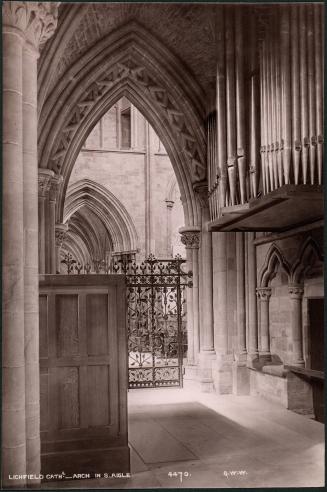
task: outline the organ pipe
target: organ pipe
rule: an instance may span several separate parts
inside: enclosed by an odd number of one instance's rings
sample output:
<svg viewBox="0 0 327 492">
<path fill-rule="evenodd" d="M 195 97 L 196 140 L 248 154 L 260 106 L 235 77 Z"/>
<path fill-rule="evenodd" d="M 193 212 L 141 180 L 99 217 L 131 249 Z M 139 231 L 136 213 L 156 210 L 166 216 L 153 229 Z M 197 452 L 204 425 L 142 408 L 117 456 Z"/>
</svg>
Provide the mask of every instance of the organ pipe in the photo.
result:
<svg viewBox="0 0 327 492">
<path fill-rule="evenodd" d="M 246 168 L 245 145 L 245 121 L 244 106 L 245 102 L 244 91 L 244 54 L 243 49 L 244 43 L 243 36 L 242 13 L 240 9 L 237 9 L 235 15 L 235 50 L 237 55 L 236 58 L 235 70 L 236 76 L 236 119 L 237 141 L 237 158 L 239 182 L 241 204 L 244 204 L 246 200 Z"/>
<path fill-rule="evenodd" d="M 228 174 L 227 169 L 226 135 L 226 88 L 225 65 L 225 24 L 224 19 L 225 9 L 223 8 L 218 12 L 217 23 L 217 27 L 219 47 L 217 55 L 217 133 L 218 147 L 217 151 L 218 161 L 218 171 L 220 174 L 219 184 L 220 206 L 221 208 L 226 206 L 226 195 Z"/>
<path fill-rule="evenodd" d="M 293 134 L 292 136 L 293 146 L 292 151 L 294 174 L 294 180 L 295 184 L 299 184 L 300 160 L 300 152 L 301 148 L 300 139 L 300 98 L 299 75 L 299 52 L 298 9 L 299 8 L 295 7 L 291 10 L 291 56 L 292 78 L 292 130 Z"/>
<path fill-rule="evenodd" d="M 314 11 L 314 27 L 315 49 L 315 71 L 316 103 L 316 119 L 317 141 L 317 157 L 318 179 L 318 184 L 322 184 L 323 149 L 323 81 L 322 62 L 323 58 L 322 53 L 322 40 L 321 23 L 320 18 L 324 18 L 323 17 L 320 5 L 313 5 Z"/>
<path fill-rule="evenodd" d="M 257 73 L 256 50 L 256 35 L 255 20 L 254 16 L 251 16 L 250 23 L 250 78 L 250 141 L 249 155 L 251 178 L 251 196 L 256 198 L 258 191 L 257 187 L 258 185 L 258 151 L 259 149 L 257 121 L 258 115 L 258 109 L 257 99 L 258 95 L 257 80 L 258 76 Z"/>
<path fill-rule="evenodd" d="M 310 173 L 310 183 L 314 185 L 315 175 L 316 145 L 317 141 L 316 136 L 316 111 L 315 88 L 314 45 L 313 20 L 313 6 L 309 5 L 307 8 L 307 13 L 308 57 L 308 83 L 309 105 L 309 134 L 310 142 L 309 151 Z"/>
<path fill-rule="evenodd" d="M 308 148 L 309 146 L 309 137 L 308 114 L 308 86 L 307 63 L 307 59 L 306 55 L 307 51 L 307 39 L 306 6 L 301 4 L 300 9 L 299 18 L 300 28 L 300 96 L 301 118 L 301 132 L 302 154 L 302 174 L 303 184 L 307 183 L 308 162 L 309 156 Z"/>
<path fill-rule="evenodd" d="M 228 172 L 230 199 L 230 203 L 233 207 L 236 203 L 236 171 L 235 167 L 236 161 L 236 124 L 235 91 L 235 52 L 234 45 L 234 9 L 227 9 L 226 14 L 226 77 L 227 129 L 227 140 Z"/>
<path fill-rule="evenodd" d="M 290 78 L 290 36 L 289 13 L 289 6 L 282 5 L 281 7 L 281 54 L 282 98 L 282 124 L 283 146 L 283 167 L 285 183 L 289 184 L 290 180 L 291 158 L 291 101 Z"/>
<path fill-rule="evenodd" d="M 222 207 L 244 204 L 250 198 L 257 197 L 260 191 L 267 194 L 279 187 L 290 184 L 322 184 L 323 147 L 323 7 L 317 4 L 281 5 L 254 10 L 254 8 L 225 6 L 220 8 L 216 26 L 218 34 L 217 57 L 216 101 L 217 117 L 209 123 L 208 132 L 212 135 L 208 166 L 211 195 L 211 216 L 219 216 Z M 245 42 L 245 29 L 248 25 L 250 33 L 249 48 Z M 260 34 L 260 45 L 257 40 Z"/>
</svg>

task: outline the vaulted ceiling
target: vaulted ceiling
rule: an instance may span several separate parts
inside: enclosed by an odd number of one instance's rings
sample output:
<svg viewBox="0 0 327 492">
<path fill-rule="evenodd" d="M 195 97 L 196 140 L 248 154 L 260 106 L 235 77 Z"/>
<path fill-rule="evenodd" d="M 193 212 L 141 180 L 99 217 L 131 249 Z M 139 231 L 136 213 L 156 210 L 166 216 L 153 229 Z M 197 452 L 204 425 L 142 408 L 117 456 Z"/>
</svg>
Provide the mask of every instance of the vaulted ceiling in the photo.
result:
<svg viewBox="0 0 327 492">
<path fill-rule="evenodd" d="M 215 13 L 220 5 L 200 4 L 161 4 L 139 3 L 134 4 L 122 3 L 103 3 L 61 4 L 57 32 L 50 41 L 41 55 L 40 67 L 51 50 L 50 46 L 56 44 L 60 38 L 60 46 L 57 50 L 56 63 L 52 66 L 54 69 L 48 89 L 48 93 L 52 90 L 68 68 L 84 54 L 97 42 L 112 32 L 131 21 L 139 24 L 151 33 L 179 58 L 181 62 L 193 75 L 205 92 L 214 85 L 215 71 Z M 66 32 L 61 32 L 63 27 Z M 67 19 L 71 19 L 67 25 Z"/>
</svg>

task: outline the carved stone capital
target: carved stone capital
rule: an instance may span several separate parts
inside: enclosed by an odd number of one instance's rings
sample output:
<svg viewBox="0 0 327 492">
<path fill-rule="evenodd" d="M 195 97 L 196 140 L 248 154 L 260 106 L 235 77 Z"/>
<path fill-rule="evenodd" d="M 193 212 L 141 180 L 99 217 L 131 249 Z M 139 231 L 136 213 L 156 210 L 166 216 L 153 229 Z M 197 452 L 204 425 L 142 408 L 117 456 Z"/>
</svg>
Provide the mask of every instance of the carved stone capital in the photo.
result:
<svg viewBox="0 0 327 492">
<path fill-rule="evenodd" d="M 294 299 L 301 300 L 303 296 L 304 291 L 303 286 L 294 284 L 289 286 L 289 292 L 291 299 Z"/>
<path fill-rule="evenodd" d="M 60 248 L 61 248 L 65 240 L 68 230 L 68 225 L 67 223 L 65 224 L 56 224 L 55 227 L 55 242 L 57 247 Z"/>
<path fill-rule="evenodd" d="M 186 249 L 199 249 L 200 245 L 200 227 L 188 228 L 183 227 L 179 229 L 179 232 L 181 236 L 181 243 L 185 245 Z"/>
<path fill-rule="evenodd" d="M 271 288 L 269 287 L 265 287 L 261 288 L 257 288 L 256 290 L 257 296 L 260 300 L 261 301 L 268 302 L 271 296 Z"/>
<path fill-rule="evenodd" d="M 46 169 L 39 169 L 38 176 L 38 193 L 39 197 L 45 198 L 50 190 L 51 181 L 52 177 L 53 179 L 54 173 L 52 170 Z"/>
<path fill-rule="evenodd" d="M 44 2 L 22 1 L 5 1 L 3 4 L 3 20 L 4 26 L 8 26 L 21 31 L 28 41 L 37 49 L 49 39 L 53 34 L 57 26 L 58 16 L 58 7 L 61 2 Z"/>
<path fill-rule="evenodd" d="M 52 178 L 51 177 L 50 184 L 49 195 L 50 201 L 56 201 L 56 200 L 58 196 L 60 187 L 63 181 L 63 177 L 64 176 L 55 174 Z"/>
</svg>

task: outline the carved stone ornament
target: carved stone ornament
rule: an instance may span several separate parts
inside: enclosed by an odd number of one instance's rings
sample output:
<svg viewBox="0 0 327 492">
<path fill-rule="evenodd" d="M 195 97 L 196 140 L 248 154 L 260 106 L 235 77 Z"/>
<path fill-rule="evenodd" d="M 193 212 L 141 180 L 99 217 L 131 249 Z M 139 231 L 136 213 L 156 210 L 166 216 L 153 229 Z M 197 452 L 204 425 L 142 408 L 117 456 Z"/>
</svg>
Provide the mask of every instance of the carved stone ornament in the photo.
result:
<svg viewBox="0 0 327 492">
<path fill-rule="evenodd" d="M 187 231 L 179 233 L 181 234 L 181 241 L 184 246 L 185 244 L 186 249 L 199 249 L 200 245 L 200 233 L 195 231 Z"/>
<path fill-rule="evenodd" d="M 261 300 L 259 301 L 269 301 L 269 300 L 271 296 L 271 288 L 269 287 L 264 287 L 262 288 L 258 288 L 256 289 L 258 298 Z"/>
<path fill-rule="evenodd" d="M 51 179 L 52 179 L 54 175 L 53 171 L 46 169 L 39 169 L 38 178 L 38 195 L 43 198 L 46 197 L 50 189 L 51 183 Z"/>
<path fill-rule="evenodd" d="M 194 181 L 203 180 L 206 174 L 206 166 L 204 160 L 200 157 L 201 153 L 195 136 L 186 116 L 182 111 L 177 102 L 169 95 L 164 87 L 160 85 L 159 81 L 154 80 L 147 67 L 128 54 L 125 59 L 121 60 L 112 66 L 93 83 L 82 95 L 70 112 L 64 127 L 57 139 L 57 145 L 55 146 L 51 155 L 51 167 L 56 172 L 60 172 L 72 141 L 83 121 L 87 120 L 87 115 L 91 112 L 93 107 L 117 82 L 129 79 L 146 91 L 149 99 L 154 106 L 158 106 L 164 111 L 186 157 L 189 163 L 190 168 Z"/>
<path fill-rule="evenodd" d="M 55 229 L 55 242 L 57 247 L 60 248 L 63 246 L 64 241 L 65 241 L 68 229 L 68 225 L 66 224 L 56 224 Z"/>
<path fill-rule="evenodd" d="M 45 43 L 53 34 L 57 26 L 58 16 L 58 7 L 61 2 L 48 2 L 16 1 L 5 1 L 3 4 L 3 24 L 17 29 L 23 32 L 29 42 L 37 49 Z"/>
<path fill-rule="evenodd" d="M 289 288 L 289 292 L 291 299 L 296 299 L 301 300 L 303 296 L 304 291 L 303 286 L 299 285 L 290 285 Z"/>
</svg>

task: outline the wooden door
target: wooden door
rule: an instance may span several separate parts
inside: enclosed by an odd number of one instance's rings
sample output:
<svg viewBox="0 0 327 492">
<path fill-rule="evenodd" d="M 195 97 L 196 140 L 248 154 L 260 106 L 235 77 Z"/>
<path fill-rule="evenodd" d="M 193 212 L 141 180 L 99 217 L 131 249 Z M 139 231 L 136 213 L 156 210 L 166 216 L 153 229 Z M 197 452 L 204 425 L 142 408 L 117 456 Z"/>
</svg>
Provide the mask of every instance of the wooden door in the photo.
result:
<svg viewBox="0 0 327 492">
<path fill-rule="evenodd" d="M 310 329 L 309 334 L 310 343 L 309 345 L 311 365 L 311 369 L 318 371 L 324 372 L 324 299 L 320 299 L 309 299 L 309 325 Z M 312 379 L 313 405 L 316 419 L 321 422 L 324 422 L 324 381 L 322 380 Z"/>
<path fill-rule="evenodd" d="M 125 290 L 125 280 L 123 275 L 42 275 L 40 279 L 40 358 L 41 432 L 41 468 L 44 475 L 65 472 L 66 476 L 81 474 L 125 473 L 129 471 L 129 454 L 127 428 L 127 381 L 128 383 Z"/>
</svg>

